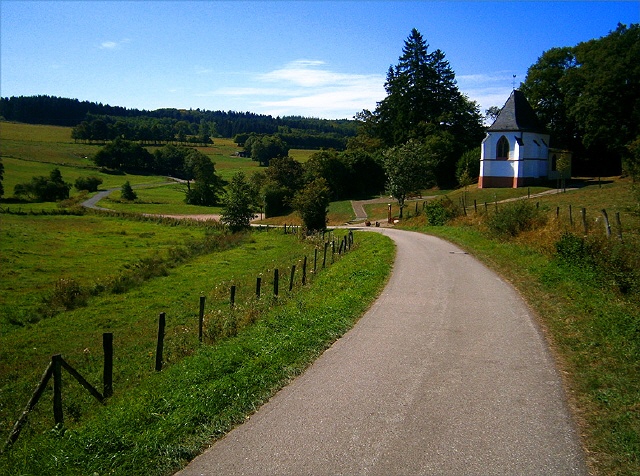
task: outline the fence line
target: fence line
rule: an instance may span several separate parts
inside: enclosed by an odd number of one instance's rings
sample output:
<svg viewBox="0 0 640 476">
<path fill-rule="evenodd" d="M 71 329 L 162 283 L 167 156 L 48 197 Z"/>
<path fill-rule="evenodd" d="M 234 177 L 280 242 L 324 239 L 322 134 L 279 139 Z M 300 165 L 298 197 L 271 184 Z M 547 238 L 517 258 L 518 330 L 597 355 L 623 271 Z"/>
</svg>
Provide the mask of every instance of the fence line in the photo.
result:
<svg viewBox="0 0 640 476">
<path fill-rule="evenodd" d="M 64 419 L 62 401 L 62 369 L 66 370 L 73 377 L 93 396 L 103 404 L 113 395 L 113 333 L 103 333 L 104 364 L 103 369 L 103 390 L 102 394 L 83 377 L 80 373 L 64 360 L 61 354 L 53 355 L 36 388 L 25 408 L 16 422 L 1 452 L 11 447 L 18 438 L 22 429 L 26 423 L 28 415 L 34 408 L 43 394 L 49 381 L 53 378 L 53 408 L 55 425 L 63 425 Z M 160 312 L 158 319 L 158 325 L 155 362 L 155 371 L 161 371 L 164 363 L 164 347 L 166 323 L 166 312 Z M 201 295 L 199 299 L 198 328 L 198 341 L 202 343 L 203 337 L 206 297 Z M 324 254 L 322 268 L 326 268 L 326 262 L 328 247 L 332 248 L 331 260 L 333 264 L 336 244 L 331 231 L 329 235 L 330 241 L 324 241 Z M 339 254 L 345 254 L 354 242 L 353 231 L 350 232 L 341 240 Z M 279 271 L 276 267 L 274 271 L 274 297 L 278 298 L 279 284 Z M 307 284 L 307 255 L 303 260 L 303 268 L 301 282 L 303 286 Z M 295 277 L 296 265 L 292 264 L 289 285 L 289 292 L 293 291 Z M 235 308 L 236 285 L 230 287 L 230 307 Z M 285 224 L 285 233 L 291 233 L 298 232 L 300 227 Z M 261 277 L 256 278 L 256 298 L 260 299 L 261 289 Z M 314 251 L 314 264 L 313 273 L 317 271 L 318 247 Z"/>
</svg>

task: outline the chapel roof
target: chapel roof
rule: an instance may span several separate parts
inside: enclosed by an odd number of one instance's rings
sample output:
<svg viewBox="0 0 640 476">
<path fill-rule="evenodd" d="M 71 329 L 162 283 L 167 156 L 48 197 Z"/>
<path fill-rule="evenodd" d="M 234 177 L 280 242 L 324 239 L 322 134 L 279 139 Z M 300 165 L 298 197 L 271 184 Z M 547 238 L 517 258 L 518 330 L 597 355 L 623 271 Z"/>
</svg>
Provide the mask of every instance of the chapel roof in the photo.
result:
<svg viewBox="0 0 640 476">
<path fill-rule="evenodd" d="M 544 132 L 544 128 L 538 119 L 533 109 L 527 100 L 524 94 L 519 90 L 513 90 L 513 91 L 494 122 L 488 129 L 490 131 L 514 131 L 537 132 Z"/>
</svg>

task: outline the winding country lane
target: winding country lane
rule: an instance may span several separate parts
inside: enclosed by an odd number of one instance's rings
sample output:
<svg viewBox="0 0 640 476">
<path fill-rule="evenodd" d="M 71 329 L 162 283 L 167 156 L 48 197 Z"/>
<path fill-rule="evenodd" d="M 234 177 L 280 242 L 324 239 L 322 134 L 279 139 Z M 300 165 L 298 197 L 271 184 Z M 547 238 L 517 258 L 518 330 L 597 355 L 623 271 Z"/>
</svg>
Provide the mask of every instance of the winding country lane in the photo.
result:
<svg viewBox="0 0 640 476">
<path fill-rule="evenodd" d="M 564 389 L 545 343 L 527 306 L 510 285 L 469 255 L 449 243 L 431 236 L 393 229 L 375 229 L 391 237 L 397 245 L 397 255 L 392 276 L 383 293 L 353 329 L 326 351 L 306 372 L 272 398 L 249 419 L 189 464 L 180 475 L 587 475 L 584 458 L 565 400 Z"/>
</svg>

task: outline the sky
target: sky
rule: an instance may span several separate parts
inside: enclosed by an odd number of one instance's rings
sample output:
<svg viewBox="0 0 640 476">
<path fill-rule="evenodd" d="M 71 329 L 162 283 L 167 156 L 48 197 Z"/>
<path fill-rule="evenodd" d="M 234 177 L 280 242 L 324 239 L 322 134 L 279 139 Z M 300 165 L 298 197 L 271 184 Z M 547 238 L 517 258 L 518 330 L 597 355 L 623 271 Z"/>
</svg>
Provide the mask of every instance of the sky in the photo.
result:
<svg viewBox="0 0 640 476">
<path fill-rule="evenodd" d="M 144 1 L 60 1 L 0 0 L 0 96 L 51 95 L 138 109 L 178 108 L 250 112 L 275 116 L 300 116 L 333 119 L 351 118 L 364 109 L 373 110 L 385 96 L 384 84 L 388 67 L 396 64 L 412 28 L 417 28 L 432 50 L 442 49 L 455 74 L 459 90 L 478 103 L 481 112 L 492 106 L 503 106 L 515 84 L 524 81 L 528 69 L 547 49 L 573 45 L 609 34 L 619 24 L 640 23 L 640 1 L 527 1 L 332 1 L 212 1 Z"/>
</svg>

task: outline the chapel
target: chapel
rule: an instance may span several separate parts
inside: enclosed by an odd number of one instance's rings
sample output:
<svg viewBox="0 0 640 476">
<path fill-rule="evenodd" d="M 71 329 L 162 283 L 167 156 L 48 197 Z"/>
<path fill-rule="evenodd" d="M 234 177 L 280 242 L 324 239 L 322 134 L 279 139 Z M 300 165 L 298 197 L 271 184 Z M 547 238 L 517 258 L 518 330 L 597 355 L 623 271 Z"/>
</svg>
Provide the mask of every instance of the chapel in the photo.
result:
<svg viewBox="0 0 640 476">
<path fill-rule="evenodd" d="M 570 177 L 570 168 L 564 170 L 564 178 L 558 168 L 559 157 L 570 158 L 567 151 L 549 148 L 550 136 L 545 130 L 525 96 L 520 90 L 514 89 L 512 93 L 492 125 L 487 130 L 487 134 L 481 145 L 480 174 L 478 184 L 478 188 L 516 188 L 525 186 L 546 184 L 551 181 Z"/>
</svg>

